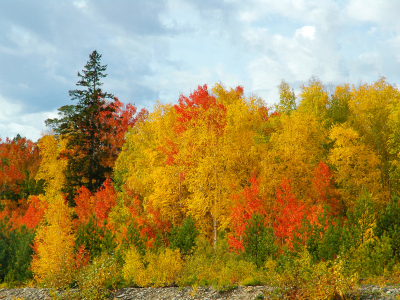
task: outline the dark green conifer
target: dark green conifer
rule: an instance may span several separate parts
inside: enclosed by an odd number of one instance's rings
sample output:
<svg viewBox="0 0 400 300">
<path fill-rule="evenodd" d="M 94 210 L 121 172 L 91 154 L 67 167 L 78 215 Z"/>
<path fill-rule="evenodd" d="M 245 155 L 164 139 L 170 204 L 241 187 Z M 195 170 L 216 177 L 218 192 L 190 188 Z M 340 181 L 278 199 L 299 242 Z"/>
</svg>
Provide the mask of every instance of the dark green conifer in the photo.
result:
<svg viewBox="0 0 400 300">
<path fill-rule="evenodd" d="M 108 65 L 100 65 L 101 55 L 95 50 L 90 54 L 90 58 L 81 73 L 77 72 L 80 79 L 76 85 L 84 89 L 69 90 L 69 95 L 73 98 L 70 100 L 78 100 L 77 105 L 68 105 L 62 106 L 59 110 L 59 118 L 45 120 L 46 125 L 52 127 L 56 134 L 66 134 L 70 137 L 68 147 L 69 152 L 64 154 L 68 161 L 68 165 L 65 172 L 67 183 L 64 188 L 64 191 L 67 195 L 69 202 L 73 205 L 73 198 L 77 188 L 83 185 L 87 187 L 90 191 L 94 192 L 102 185 L 108 174 L 112 171 L 110 167 L 106 167 L 100 163 L 110 155 L 107 145 L 107 138 L 112 129 L 110 125 L 100 119 L 101 112 L 106 111 L 115 112 L 113 105 L 106 105 L 106 99 L 112 99 L 111 104 L 113 103 L 114 95 L 102 91 L 101 87 L 103 84 L 100 80 L 108 75 L 104 73 Z"/>
</svg>

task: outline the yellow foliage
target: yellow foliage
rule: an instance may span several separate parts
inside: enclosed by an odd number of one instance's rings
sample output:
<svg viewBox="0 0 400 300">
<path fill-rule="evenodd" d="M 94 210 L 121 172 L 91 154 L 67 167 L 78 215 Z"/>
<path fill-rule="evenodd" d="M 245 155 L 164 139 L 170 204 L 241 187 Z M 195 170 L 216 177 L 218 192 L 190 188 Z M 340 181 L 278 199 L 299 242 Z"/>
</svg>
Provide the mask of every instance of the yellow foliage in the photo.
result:
<svg viewBox="0 0 400 300">
<path fill-rule="evenodd" d="M 62 195 L 58 194 L 53 198 L 48 200 L 49 206 L 45 216 L 45 224 L 38 228 L 34 241 L 35 249 L 35 254 L 31 265 L 35 280 L 39 283 L 55 288 L 64 287 L 70 283 L 72 279 L 74 263 L 73 252 L 75 238 L 72 232 L 72 222 L 70 218 L 71 210 L 67 205 Z"/>
<path fill-rule="evenodd" d="M 296 98 L 293 89 L 291 91 L 289 86 L 286 82 L 282 80 L 281 84 L 278 86 L 280 97 L 280 102 L 275 107 L 277 112 L 281 114 L 289 114 L 297 108 L 296 103 Z"/>
<path fill-rule="evenodd" d="M 330 101 L 329 98 L 328 93 L 320 80 L 316 78 L 309 79 L 309 81 L 307 86 L 302 83 L 300 96 L 301 100 L 299 106 L 299 110 L 300 110 L 307 114 L 312 114 L 316 117 L 321 119 L 326 116 L 328 106 Z"/>
<path fill-rule="evenodd" d="M 380 180 L 379 164 L 379 160 L 373 151 L 369 147 L 362 143 L 358 133 L 346 124 L 334 126 L 330 131 L 329 138 L 334 142 L 334 146 L 330 151 L 328 159 L 336 167 L 335 176 L 336 181 L 340 184 L 339 190 L 346 205 L 351 208 L 361 193 L 362 189 L 364 189 L 371 193 L 375 202 L 385 199 Z"/>
<path fill-rule="evenodd" d="M 131 247 L 125 254 L 125 263 L 122 270 L 125 281 L 129 283 L 134 283 L 139 286 L 145 287 L 150 283 L 150 279 L 145 269 L 145 267 L 141 257 L 138 251 L 135 247 Z"/>
<path fill-rule="evenodd" d="M 390 141 L 393 136 L 397 135 L 398 128 L 392 123 L 393 117 L 400 106 L 400 92 L 397 87 L 389 84 L 383 76 L 372 84 L 364 84 L 357 87 L 353 86 L 349 103 L 351 113 L 349 121 L 352 127 L 359 133 L 363 143 L 369 148 L 369 150 L 374 152 L 379 161 L 379 175 L 382 188 L 381 195 L 386 202 L 389 198 L 389 191 L 394 195 L 398 190 L 398 182 L 391 182 L 397 178 L 391 178 L 390 173 L 391 162 L 396 160 L 396 157 L 399 152 L 393 151 L 392 145 Z"/>
<path fill-rule="evenodd" d="M 325 138 L 325 129 L 321 125 L 313 114 L 308 114 L 300 111 L 296 111 L 289 115 L 283 115 L 279 117 L 279 124 L 275 132 L 271 134 L 270 142 L 268 145 L 269 149 L 265 153 L 261 163 L 262 167 L 260 189 L 261 193 L 265 194 L 270 205 L 275 204 L 275 193 L 276 189 L 282 181 L 283 177 L 291 181 L 292 190 L 303 202 L 311 201 L 313 172 L 319 161 L 323 159 L 323 145 Z"/>
<path fill-rule="evenodd" d="M 282 295 L 286 299 L 306 299 L 317 300 L 340 299 L 345 299 L 346 292 L 353 292 L 357 290 L 357 284 L 358 280 L 356 275 L 347 276 L 345 270 L 345 262 L 339 257 L 334 261 L 320 262 L 313 265 L 310 253 L 306 250 L 303 250 L 298 257 L 291 263 L 286 265 L 280 273 L 276 272 L 277 262 L 272 260 L 267 261 L 265 267 L 266 271 L 265 273 L 268 284 L 275 288 L 266 292 L 271 299 L 281 299 Z"/>
<path fill-rule="evenodd" d="M 84 299 L 105 299 L 108 288 L 115 288 L 117 282 L 119 278 L 119 274 L 118 265 L 115 257 L 104 253 L 100 257 L 96 257 L 90 264 L 83 269 L 77 277 L 80 292 Z"/>
<path fill-rule="evenodd" d="M 40 150 L 41 162 L 38 173 L 36 175 L 35 180 L 45 180 L 45 191 L 48 196 L 55 196 L 61 189 L 65 181 L 64 171 L 68 163 L 66 159 L 59 159 L 60 153 L 66 149 L 67 141 L 68 141 L 66 137 L 61 137 L 57 138 L 53 135 L 49 134 L 45 134 L 39 141 L 38 145 Z"/>
<path fill-rule="evenodd" d="M 216 84 L 212 89 L 218 104 L 222 104 L 226 107 L 226 116 L 220 125 L 208 121 L 216 114 L 225 115 L 213 107 L 201 111 L 202 117 L 185 124 L 186 130 L 179 133 L 175 132 L 174 128 L 178 116 L 173 105 L 169 104 L 165 105 L 158 103 L 146 120 L 137 124 L 127 135 L 127 141 L 116 163 L 115 178 L 132 191 L 142 196 L 144 209 L 150 201 L 155 209 L 160 209 L 163 218 L 178 226 L 187 215 L 193 216 L 205 233 L 216 238 L 217 231 L 230 227 L 230 209 L 232 205 L 230 195 L 237 187 L 241 189 L 248 184 L 250 173 L 258 168 L 260 160 L 260 148 L 254 147 L 254 137 L 264 119 L 259 110 L 265 105 L 259 98 L 251 97 L 246 99 L 235 89 L 226 90 L 222 85 Z"/>
<path fill-rule="evenodd" d="M 144 258 L 147 263 L 147 267 L 145 268 L 139 253 L 133 246 L 126 254 L 125 263 L 123 270 L 124 279 L 129 282 L 133 282 L 140 286 L 147 286 L 151 284 L 155 286 L 168 286 L 177 283 L 184 268 L 184 262 L 181 257 L 180 253 L 178 249 L 174 251 L 168 248 L 159 252 L 154 252 L 148 251 Z"/>
</svg>

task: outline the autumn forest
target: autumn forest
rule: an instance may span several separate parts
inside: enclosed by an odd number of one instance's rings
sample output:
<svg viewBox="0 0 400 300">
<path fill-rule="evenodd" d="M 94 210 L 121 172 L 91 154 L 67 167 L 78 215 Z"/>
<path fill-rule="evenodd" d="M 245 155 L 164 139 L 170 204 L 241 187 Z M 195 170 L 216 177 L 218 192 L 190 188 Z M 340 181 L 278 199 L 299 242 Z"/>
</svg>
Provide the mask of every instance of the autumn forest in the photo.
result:
<svg viewBox="0 0 400 300">
<path fill-rule="evenodd" d="M 280 103 L 270 105 L 256 95 L 246 95 L 242 86 L 230 88 L 218 83 L 213 86 L 200 85 L 189 95 L 180 95 L 177 104 L 156 103 L 151 112 L 120 101 L 117 97 L 102 90 L 101 78 L 105 77 L 106 66 L 100 64 L 101 56 L 95 50 L 79 76 L 78 90 L 69 91 L 73 104 L 60 107 L 58 118 L 45 120 L 49 129 L 36 143 L 20 136 L 0 140 L 0 286 L 41 286 L 59 289 L 80 288 L 82 299 L 102 299 L 110 289 L 123 286 L 213 286 L 224 289 L 239 285 L 276 285 L 287 298 L 340 299 L 362 280 L 394 280 L 400 273 L 400 90 L 381 76 L 376 82 L 351 85 L 345 83 L 329 88 L 316 77 L 304 82 L 298 94 L 283 80 L 278 88 Z"/>
</svg>

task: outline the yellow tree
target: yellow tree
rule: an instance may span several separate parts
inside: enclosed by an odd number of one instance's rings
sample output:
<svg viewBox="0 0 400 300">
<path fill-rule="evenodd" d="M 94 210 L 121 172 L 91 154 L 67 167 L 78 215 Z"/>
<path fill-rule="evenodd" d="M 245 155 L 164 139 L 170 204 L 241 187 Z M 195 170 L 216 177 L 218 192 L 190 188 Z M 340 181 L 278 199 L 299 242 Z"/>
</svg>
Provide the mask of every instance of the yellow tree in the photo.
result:
<svg viewBox="0 0 400 300">
<path fill-rule="evenodd" d="M 45 191 L 46 195 L 54 195 L 54 193 L 58 193 L 61 189 L 65 182 L 65 177 L 63 172 L 67 165 L 67 160 L 58 158 L 61 153 L 66 150 L 67 138 L 62 136 L 58 138 L 56 136 L 49 134 L 45 134 L 39 141 L 39 146 L 38 144 L 40 150 L 41 162 L 38 173 L 36 175 L 35 180 L 45 180 Z"/>
<path fill-rule="evenodd" d="M 352 208 L 355 202 L 359 197 L 362 191 L 365 190 L 371 193 L 375 202 L 381 201 L 383 192 L 381 186 L 379 172 L 379 160 L 371 148 L 361 142 L 361 138 L 357 132 L 346 124 L 342 124 L 333 127 L 330 132 L 329 137 L 334 143 L 333 147 L 330 151 L 328 159 L 330 163 L 334 165 L 336 169 L 335 174 L 335 178 L 340 186 L 339 190 L 347 207 Z"/>
<path fill-rule="evenodd" d="M 202 86 L 188 98 L 181 95 L 179 106 L 157 104 L 154 110 L 144 122 L 138 122 L 127 135 L 127 141 L 117 161 L 115 172 L 115 177 L 120 186 L 124 186 L 142 197 L 144 209 L 150 202 L 153 207 L 159 209 L 164 219 L 178 226 L 184 217 L 192 215 L 203 229 L 216 242 L 217 231 L 231 226 L 229 220 L 231 202 L 230 195 L 248 184 L 251 172 L 257 169 L 260 161 L 259 148 L 254 146 L 254 140 L 261 123 L 265 122 L 268 112 L 260 99 L 253 97 L 245 99 L 241 88 L 226 90 L 222 85 L 216 84 L 212 90 L 213 94 Z"/>
<path fill-rule="evenodd" d="M 298 110 L 289 115 L 279 115 L 275 131 L 271 135 L 269 141 L 266 145 L 267 149 L 263 156 L 260 190 L 267 198 L 270 208 L 275 202 L 276 190 L 279 186 L 283 178 L 290 179 L 293 193 L 302 201 L 306 203 L 312 204 L 312 187 L 313 171 L 320 161 L 323 160 L 324 150 L 322 146 L 325 142 L 325 132 L 324 128 L 314 115 Z"/>
<path fill-rule="evenodd" d="M 278 87 L 279 91 L 280 99 L 279 103 L 275 106 L 277 112 L 281 114 L 289 114 L 297 109 L 296 98 L 293 88 L 291 91 L 289 86 L 283 79 L 281 83 Z"/>
<path fill-rule="evenodd" d="M 391 184 L 390 185 L 394 192 L 400 192 L 400 105 L 391 105 L 391 111 L 388 124 L 390 131 L 388 142 L 388 149 L 390 156 L 390 173 L 389 175 Z"/>
<path fill-rule="evenodd" d="M 65 287 L 71 282 L 73 274 L 74 262 L 73 249 L 74 251 L 75 238 L 72 232 L 71 210 L 68 206 L 63 196 L 59 194 L 57 195 L 45 198 L 50 202 L 48 208 L 45 214 L 45 224 L 39 227 L 36 233 L 34 244 L 34 255 L 31 266 L 35 280 L 39 283 L 43 283 L 48 286 L 56 288 Z"/>
<path fill-rule="evenodd" d="M 222 215 L 224 210 L 227 209 L 224 192 L 223 183 L 225 180 L 225 173 L 228 167 L 229 162 L 225 152 L 223 150 L 226 143 L 225 133 L 226 127 L 226 115 L 227 107 L 221 103 L 218 103 L 216 97 L 209 92 L 206 85 L 201 86 L 188 97 L 181 95 L 179 100 L 179 104 L 174 107 L 178 116 L 175 130 L 182 138 L 183 143 L 179 145 L 181 149 L 190 155 L 188 158 L 190 167 L 185 175 L 191 195 L 188 201 L 188 210 L 202 226 L 203 230 L 212 228 L 214 244 L 216 247 L 217 240 L 218 222 Z M 213 224 L 209 227 L 209 219 Z"/>
<path fill-rule="evenodd" d="M 396 130 L 391 124 L 391 116 L 395 109 L 400 106 L 400 93 L 397 87 L 390 85 L 383 76 L 381 78 L 372 84 L 364 84 L 357 87 L 353 86 L 349 103 L 350 113 L 349 122 L 354 129 L 359 133 L 363 143 L 369 147 L 375 154 L 379 160 L 380 180 L 381 188 L 387 193 L 382 195 L 387 201 L 388 194 L 394 194 L 393 186 L 398 184 L 395 182 L 391 183 L 390 170 L 391 162 L 397 154 L 388 150 L 389 140 Z"/>
<path fill-rule="evenodd" d="M 205 86 L 201 87 L 188 98 L 181 97 L 180 105 L 175 107 L 179 116 L 177 121 L 184 120 L 177 128 L 185 127 L 180 133 L 183 138 L 180 147 L 189 153 L 188 160 L 190 167 L 187 172 L 186 177 L 189 192 L 188 211 L 208 234 L 212 236 L 215 246 L 217 242 L 218 231 L 230 227 L 230 216 L 233 201 L 230 195 L 248 185 L 251 173 L 259 169 L 260 154 L 258 150 L 254 145 L 256 131 L 265 118 L 264 104 L 260 99 L 252 97 L 246 99 L 243 95 L 243 90 L 240 86 L 235 89 L 226 90 L 221 84 L 216 84 L 212 90 L 212 95 Z"/>
<path fill-rule="evenodd" d="M 303 112 L 308 114 L 312 114 L 321 120 L 325 118 L 327 113 L 328 108 L 330 101 L 327 90 L 322 83 L 318 78 L 311 78 L 307 85 L 302 84 L 301 89 L 300 96 L 299 94 L 300 100 L 299 109 Z"/>
<path fill-rule="evenodd" d="M 40 152 L 42 159 L 39 171 L 36 176 L 36 180 L 45 179 L 45 195 L 39 195 L 39 198 L 47 203 L 47 209 L 44 217 L 44 221 L 37 230 L 34 242 L 34 256 L 32 262 L 32 270 L 36 281 L 54 287 L 63 287 L 70 283 L 72 277 L 73 259 L 74 236 L 72 232 L 72 224 L 71 217 L 72 209 L 69 208 L 63 196 L 60 191 L 65 181 L 63 171 L 67 164 L 65 160 L 59 159 L 59 154 L 65 150 L 66 143 L 66 139 L 61 138 L 58 140 L 52 135 L 45 135 L 40 139 L 39 144 Z"/>
</svg>

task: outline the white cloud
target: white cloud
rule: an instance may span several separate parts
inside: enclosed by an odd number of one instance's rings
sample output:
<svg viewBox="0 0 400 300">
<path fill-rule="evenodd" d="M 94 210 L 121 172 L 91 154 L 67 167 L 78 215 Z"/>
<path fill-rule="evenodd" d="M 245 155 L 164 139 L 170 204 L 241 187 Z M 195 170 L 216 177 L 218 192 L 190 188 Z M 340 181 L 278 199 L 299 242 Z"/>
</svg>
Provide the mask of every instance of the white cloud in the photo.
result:
<svg viewBox="0 0 400 300">
<path fill-rule="evenodd" d="M 313 26 L 305 26 L 301 28 L 296 30 L 295 35 L 297 37 L 298 37 L 302 36 L 310 39 L 313 40 L 315 39 L 315 27 Z"/>
<path fill-rule="evenodd" d="M 3 97 L 0 94 L 0 108 L 1 106 L 0 115 L 0 122 L 2 122 L 6 121 L 12 116 L 14 116 L 18 114 L 21 110 L 21 106 L 18 104 L 13 103 L 12 100 L 7 99 Z"/>
<path fill-rule="evenodd" d="M 19 134 L 22 136 L 25 136 L 35 141 L 40 138 L 41 134 L 46 128 L 43 120 L 50 118 L 54 118 L 58 116 L 56 111 L 48 112 L 43 112 L 23 114 L 21 112 L 22 109 L 20 104 L 11 103 L 12 101 L 1 96 L 0 97 L 0 107 L 2 108 L 0 111 L 0 137 L 3 141 L 7 137 L 11 138 Z"/>
<path fill-rule="evenodd" d="M 87 7 L 87 1 L 83 0 L 79 0 L 81 1 L 75 1 L 74 0 L 73 5 L 80 10 L 84 11 Z"/>
</svg>

